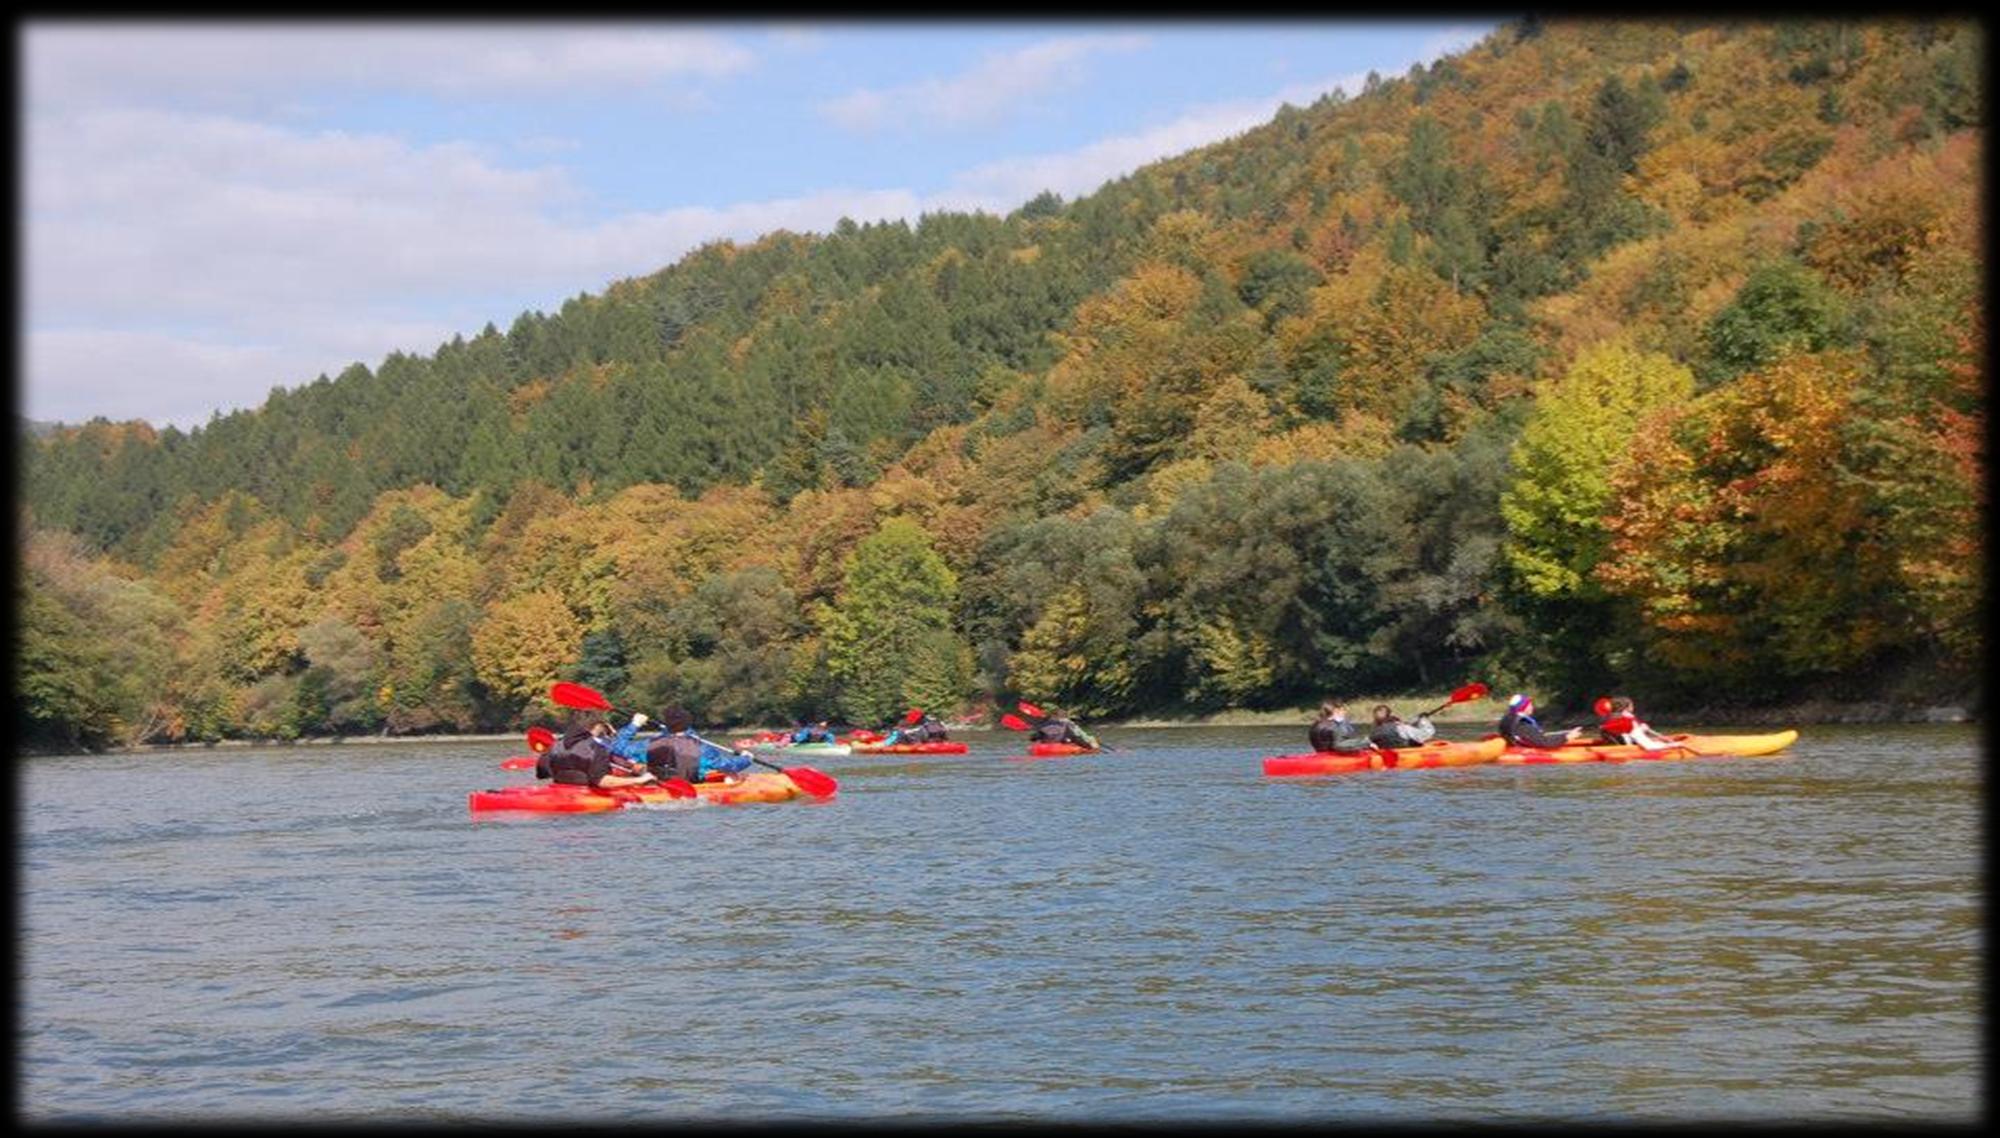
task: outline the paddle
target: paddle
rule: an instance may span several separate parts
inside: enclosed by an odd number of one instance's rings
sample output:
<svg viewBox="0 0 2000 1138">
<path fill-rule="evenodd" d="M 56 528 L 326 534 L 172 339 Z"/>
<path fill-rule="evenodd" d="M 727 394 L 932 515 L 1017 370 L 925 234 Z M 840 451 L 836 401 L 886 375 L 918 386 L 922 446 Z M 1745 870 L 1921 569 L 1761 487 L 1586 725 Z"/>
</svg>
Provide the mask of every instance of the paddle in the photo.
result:
<svg viewBox="0 0 2000 1138">
<path fill-rule="evenodd" d="M 1489 688 L 1483 683 L 1473 682 L 1454 690 L 1446 702 L 1428 711 L 1420 713 L 1420 716 L 1430 716 L 1442 711 L 1446 708 L 1469 700 L 1481 698 L 1488 694 Z"/>
<path fill-rule="evenodd" d="M 822 772 L 802 766 L 788 768 L 747 755 L 752 762 L 786 774 L 799 789 L 812 796 L 822 798 L 832 797 L 838 789 L 838 782 Z M 559 705 L 576 709 L 610 712 L 615 710 L 608 699 L 594 689 L 578 684 L 560 681 L 551 685 L 550 698 Z M 720 746 L 689 731 L 690 736 L 703 743 L 724 750 L 734 750 Z"/>
</svg>

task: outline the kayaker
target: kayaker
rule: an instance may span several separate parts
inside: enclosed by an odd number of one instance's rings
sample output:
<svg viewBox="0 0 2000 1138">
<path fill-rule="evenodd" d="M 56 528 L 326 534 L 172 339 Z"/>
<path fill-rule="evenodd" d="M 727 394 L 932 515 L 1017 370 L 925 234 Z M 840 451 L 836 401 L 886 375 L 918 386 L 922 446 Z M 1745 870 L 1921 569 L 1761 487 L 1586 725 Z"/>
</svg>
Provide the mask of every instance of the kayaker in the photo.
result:
<svg viewBox="0 0 2000 1138">
<path fill-rule="evenodd" d="M 661 732 L 648 744 L 646 766 L 649 773 L 660 779 L 679 778 L 692 783 L 706 781 L 712 774 L 719 777 L 738 774 L 750 766 L 753 758 L 746 752 L 728 750 L 696 737 L 692 729 L 692 716 L 685 708 L 671 707 L 660 713 Z"/>
<path fill-rule="evenodd" d="M 1059 711 L 1033 727 L 1030 737 L 1032 741 L 1046 743 L 1064 743 L 1096 750 L 1102 749 L 1100 743 L 1071 719 Z"/>
<path fill-rule="evenodd" d="M 647 760 L 647 744 L 639 741 L 634 736 L 650 721 L 644 713 L 634 713 L 627 725 L 613 733 L 608 722 L 600 720 L 592 725 L 592 734 L 614 754 L 639 765 Z"/>
<path fill-rule="evenodd" d="M 1368 740 L 1375 746 L 1386 750 L 1420 745 L 1436 735 L 1436 727 L 1425 714 L 1419 714 L 1414 722 L 1404 722 L 1387 704 L 1378 704 L 1372 710 L 1373 727 Z"/>
<path fill-rule="evenodd" d="M 835 733 L 830 729 L 830 720 L 823 719 L 813 723 L 802 724 L 789 736 L 793 744 L 815 743 L 833 744 L 837 741 Z"/>
<path fill-rule="evenodd" d="M 655 776 L 644 768 L 636 766 L 613 754 L 596 732 L 597 723 L 588 728 L 573 729 L 542 753 L 536 767 L 536 777 L 563 784 L 607 788 L 641 785 L 655 781 Z"/>
<path fill-rule="evenodd" d="M 1546 732 L 1533 717 L 1534 701 L 1525 693 L 1516 693 L 1507 700 L 1507 710 L 1498 723 L 1497 731 L 1511 746 L 1535 749 L 1545 749 L 1558 747 L 1582 737 L 1584 728 L 1576 727 L 1560 732 Z"/>
<path fill-rule="evenodd" d="M 1374 745 L 1348 717 L 1344 701 L 1329 700 L 1322 703 L 1319 717 L 1309 728 L 1309 741 L 1316 752 L 1352 752 L 1374 749 Z"/>
<path fill-rule="evenodd" d="M 1632 698 L 1616 695 L 1609 700 L 1605 717 L 1599 728 L 1600 735 L 1608 742 L 1637 745 L 1649 751 L 1656 751 L 1670 749 L 1676 746 L 1674 742 L 1660 735 L 1645 723 L 1637 719 Z M 1622 717 L 1630 719 L 1630 728 L 1623 731 L 1610 731 L 1603 724 Z"/>
<path fill-rule="evenodd" d="M 944 724 L 934 716 L 926 713 L 914 724 L 898 724 L 881 741 L 881 745 L 914 744 L 948 740 L 948 734 Z"/>
</svg>

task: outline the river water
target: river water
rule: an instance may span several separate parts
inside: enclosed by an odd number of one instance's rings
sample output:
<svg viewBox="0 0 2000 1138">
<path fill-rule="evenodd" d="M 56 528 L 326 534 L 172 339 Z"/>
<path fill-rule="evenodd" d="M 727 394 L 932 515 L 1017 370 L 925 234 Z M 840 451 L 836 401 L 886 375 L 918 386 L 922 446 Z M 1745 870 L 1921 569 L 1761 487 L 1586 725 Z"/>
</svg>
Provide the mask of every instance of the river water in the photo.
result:
<svg viewBox="0 0 2000 1138">
<path fill-rule="evenodd" d="M 29 1121 L 707 1120 L 712 1121 L 1975 1120 L 1982 1116 L 1983 760 L 1976 727 L 1813 727 L 1781 758 L 1376 772 L 1314 779 L 1264 779 L 1258 757 L 1303 750 L 1303 730 L 1177 728 L 1105 732 L 1117 754 L 1017 762 L 1019 735 L 970 733 L 970 755 L 820 757 L 811 764 L 842 780 L 835 801 L 728 807 L 698 804 L 597 815 L 473 821 L 464 794 L 532 777 L 496 769 L 506 744 L 464 742 L 19 759 L 18 1103 Z"/>
</svg>

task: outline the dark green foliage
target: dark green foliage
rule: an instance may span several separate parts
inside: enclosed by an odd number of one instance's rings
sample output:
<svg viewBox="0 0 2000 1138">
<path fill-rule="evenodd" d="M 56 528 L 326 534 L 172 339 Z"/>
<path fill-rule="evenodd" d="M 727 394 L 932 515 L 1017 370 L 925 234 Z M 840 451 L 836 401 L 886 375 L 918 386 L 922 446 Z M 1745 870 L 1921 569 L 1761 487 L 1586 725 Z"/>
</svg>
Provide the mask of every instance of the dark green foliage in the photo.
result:
<svg viewBox="0 0 2000 1138">
<path fill-rule="evenodd" d="M 1702 339 L 1704 354 L 1695 371 L 1704 384 L 1713 385 L 1770 363 L 1788 351 L 1817 351 L 1851 342 L 1850 306 L 1815 271 L 1793 260 L 1771 262 L 1753 271 L 1733 299 L 1705 326 Z"/>
</svg>

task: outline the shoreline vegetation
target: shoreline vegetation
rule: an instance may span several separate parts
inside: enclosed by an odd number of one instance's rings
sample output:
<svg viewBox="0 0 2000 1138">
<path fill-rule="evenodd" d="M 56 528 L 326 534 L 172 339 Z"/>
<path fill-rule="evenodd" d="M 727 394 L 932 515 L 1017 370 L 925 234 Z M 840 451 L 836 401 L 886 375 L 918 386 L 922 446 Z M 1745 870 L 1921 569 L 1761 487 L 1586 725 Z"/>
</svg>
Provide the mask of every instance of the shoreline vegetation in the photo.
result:
<svg viewBox="0 0 2000 1138">
<path fill-rule="evenodd" d="M 1794 726 L 1856 724 L 1982 723 L 1977 706 L 1901 704 L 1883 701 L 1863 702 L 1816 701 L 1763 708 L 1724 708 L 1647 711 L 1648 719 L 1678 730 L 1679 723 L 1706 726 Z M 65 751 L 22 751 L 23 756 L 166 753 L 190 750 L 255 749 L 344 745 L 478 743 L 524 743 L 523 732 L 506 733 L 315 736 L 292 739 L 252 738 L 115 747 L 93 752 Z M 1316 716 L 1316 707 L 1271 710 L 1227 709 L 1204 716 L 1139 716 L 1091 721 L 1095 730 L 1194 727 L 1251 728 L 1295 726 L 1303 732 Z M 1445 734 L 1476 727 L 1489 731 L 1500 715 L 1457 704 L 1431 717 Z M 1442 703 L 1446 694 L 1422 697 L 1357 696 L 1348 699 L 1349 714 L 1362 721 L 1375 703 L 1386 703 L 1402 712 Z M 782 725 L 746 725 L 712 730 L 707 734 L 734 738 L 766 730 L 782 730 Z M 969 721 L 947 720 L 949 730 L 1004 730 Z M 1558 713 L 1550 719 L 1565 722 L 1587 718 L 1587 708 L 1571 714 Z"/>
<path fill-rule="evenodd" d="M 568 674 L 637 707 L 679 702 L 716 730 L 809 714 L 885 723 L 914 702 L 971 716 L 1001 692 L 1084 708 L 1091 726 L 1303 724 L 1322 697 L 1430 708 L 1416 693 L 1476 676 L 1537 695 L 1550 722 L 1579 722 L 1597 695 L 1626 692 L 1654 726 L 1921 721 L 1982 716 L 1986 595 L 1985 34 L 1971 20 L 1522 20 L 1431 64 L 1277 112 L 1230 139 L 1155 160 L 1072 201 L 1048 190 L 1006 214 L 948 211 L 706 244 L 669 264 L 437 345 L 306 382 L 191 430 L 103 419 L 22 437 L 16 747 L 67 750 L 160 742 L 489 731 L 536 722 L 550 678 Z M 1470 735 L 1498 722 L 1498 702 L 1455 709 L 1445 730 Z"/>
</svg>

